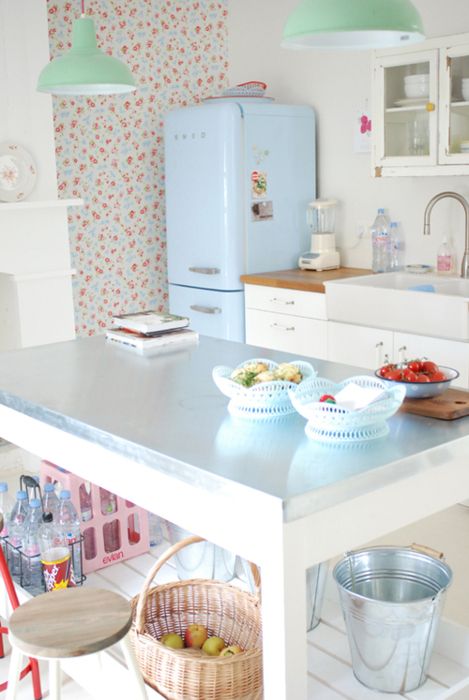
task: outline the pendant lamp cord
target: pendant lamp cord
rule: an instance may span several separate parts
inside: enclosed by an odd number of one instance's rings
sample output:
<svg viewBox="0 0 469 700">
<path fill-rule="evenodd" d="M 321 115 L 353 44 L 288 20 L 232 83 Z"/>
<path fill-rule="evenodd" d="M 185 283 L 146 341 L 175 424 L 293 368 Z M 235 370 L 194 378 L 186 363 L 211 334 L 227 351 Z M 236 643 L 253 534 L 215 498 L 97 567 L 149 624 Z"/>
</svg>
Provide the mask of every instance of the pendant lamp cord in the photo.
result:
<svg viewBox="0 0 469 700">
<path fill-rule="evenodd" d="M 81 13 L 83 17 L 85 14 L 85 0 L 81 0 Z"/>
</svg>

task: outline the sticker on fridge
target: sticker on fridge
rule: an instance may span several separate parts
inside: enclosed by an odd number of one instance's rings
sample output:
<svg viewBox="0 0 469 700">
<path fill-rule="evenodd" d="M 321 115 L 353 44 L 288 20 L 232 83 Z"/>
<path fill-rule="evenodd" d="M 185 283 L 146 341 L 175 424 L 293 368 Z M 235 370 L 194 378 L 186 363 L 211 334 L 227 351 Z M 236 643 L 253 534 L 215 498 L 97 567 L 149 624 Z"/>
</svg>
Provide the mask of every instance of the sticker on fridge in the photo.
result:
<svg viewBox="0 0 469 700">
<path fill-rule="evenodd" d="M 269 200 L 265 200 L 263 201 L 257 201 L 252 203 L 251 205 L 252 221 L 263 221 L 273 219 L 273 202 Z"/>
<path fill-rule="evenodd" d="M 266 196 L 267 192 L 267 173 L 255 170 L 251 174 L 251 181 L 252 195 L 254 198 L 258 198 Z"/>
</svg>

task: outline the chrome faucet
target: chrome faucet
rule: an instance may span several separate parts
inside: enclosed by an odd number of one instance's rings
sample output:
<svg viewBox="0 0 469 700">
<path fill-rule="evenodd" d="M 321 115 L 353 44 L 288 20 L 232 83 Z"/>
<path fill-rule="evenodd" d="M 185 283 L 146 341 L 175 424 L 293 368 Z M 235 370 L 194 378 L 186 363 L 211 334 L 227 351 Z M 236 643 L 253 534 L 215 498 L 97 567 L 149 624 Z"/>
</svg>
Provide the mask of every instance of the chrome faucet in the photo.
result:
<svg viewBox="0 0 469 700">
<path fill-rule="evenodd" d="M 465 278 L 469 278 L 469 203 L 463 196 L 455 192 L 449 191 L 445 192 L 442 192 L 432 197 L 425 208 L 424 217 L 424 235 L 430 235 L 430 214 L 435 204 L 440 200 L 444 198 L 453 198 L 460 202 L 464 209 L 465 215 L 465 248 L 461 266 L 461 277 Z"/>
</svg>

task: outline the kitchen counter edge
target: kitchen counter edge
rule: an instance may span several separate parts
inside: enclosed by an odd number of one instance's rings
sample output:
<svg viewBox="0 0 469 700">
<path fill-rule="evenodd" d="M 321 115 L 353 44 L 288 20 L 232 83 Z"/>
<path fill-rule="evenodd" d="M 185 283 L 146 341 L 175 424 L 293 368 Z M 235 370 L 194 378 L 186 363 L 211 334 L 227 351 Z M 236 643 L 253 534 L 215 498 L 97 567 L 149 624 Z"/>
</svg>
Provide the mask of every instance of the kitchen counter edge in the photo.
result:
<svg viewBox="0 0 469 700">
<path fill-rule="evenodd" d="M 320 271 L 293 269 L 241 275 L 240 279 L 243 283 L 248 284 L 281 288 L 320 293 L 325 293 L 325 289 L 324 282 L 329 281 L 361 276 L 371 274 L 371 270 L 359 268 L 352 268 L 343 267 L 333 270 Z"/>
</svg>

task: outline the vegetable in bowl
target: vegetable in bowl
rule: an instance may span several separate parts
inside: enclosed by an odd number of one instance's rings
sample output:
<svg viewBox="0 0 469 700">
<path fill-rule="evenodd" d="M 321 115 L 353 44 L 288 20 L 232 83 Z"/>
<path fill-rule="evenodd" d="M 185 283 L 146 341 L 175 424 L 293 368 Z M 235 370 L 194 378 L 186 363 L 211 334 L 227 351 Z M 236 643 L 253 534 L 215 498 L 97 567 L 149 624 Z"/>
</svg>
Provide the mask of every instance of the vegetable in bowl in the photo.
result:
<svg viewBox="0 0 469 700">
<path fill-rule="evenodd" d="M 230 378 L 245 387 L 250 387 L 261 382 L 276 381 L 289 381 L 298 384 L 302 381 L 303 375 L 298 365 L 290 363 L 282 363 L 274 367 L 269 366 L 266 362 L 258 361 L 246 363 L 232 372 Z"/>
<path fill-rule="evenodd" d="M 439 366 L 433 361 L 424 358 L 422 359 L 416 359 L 395 364 L 389 363 L 376 370 L 375 375 L 386 382 L 400 384 L 404 385 L 406 390 L 406 398 L 431 398 L 441 394 L 450 387 L 452 381 L 456 379 L 459 375 L 459 371 L 447 367 Z"/>
</svg>

